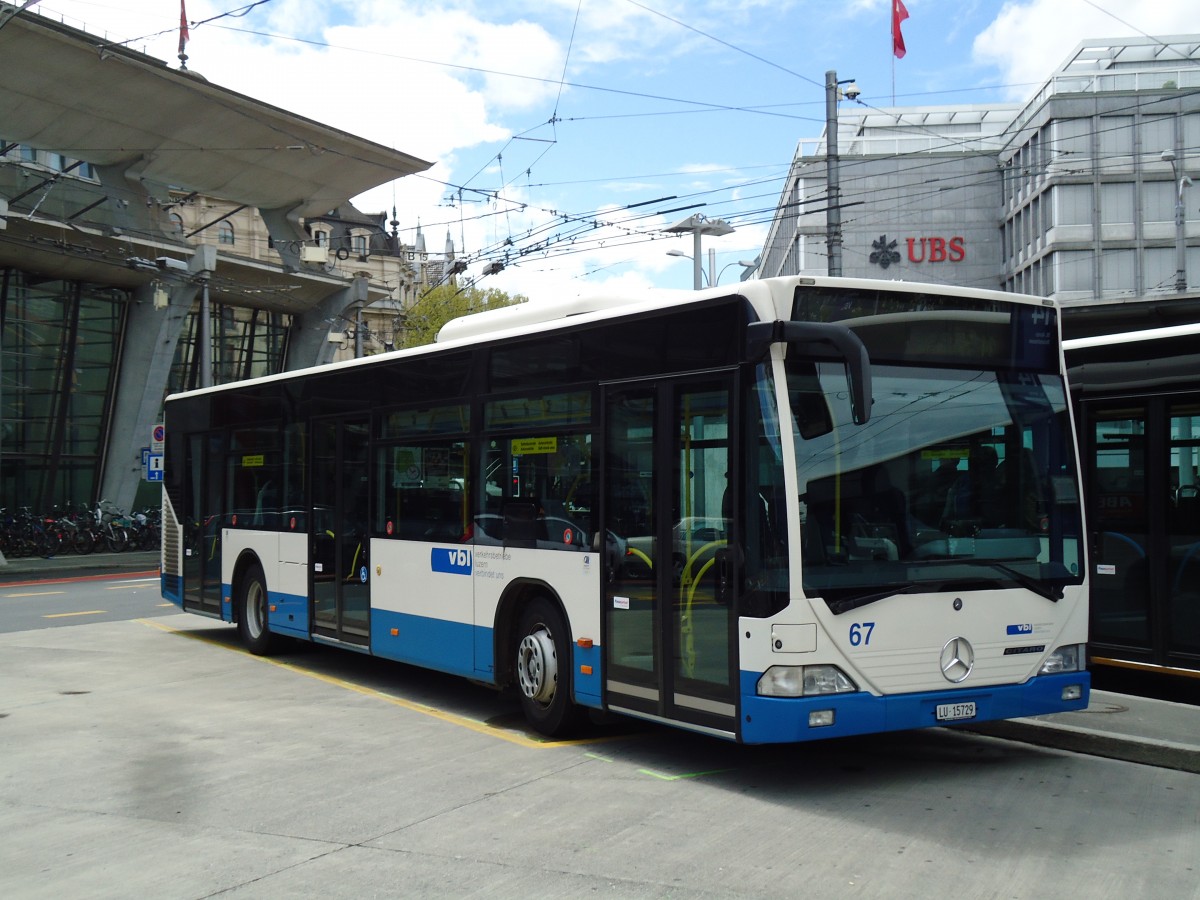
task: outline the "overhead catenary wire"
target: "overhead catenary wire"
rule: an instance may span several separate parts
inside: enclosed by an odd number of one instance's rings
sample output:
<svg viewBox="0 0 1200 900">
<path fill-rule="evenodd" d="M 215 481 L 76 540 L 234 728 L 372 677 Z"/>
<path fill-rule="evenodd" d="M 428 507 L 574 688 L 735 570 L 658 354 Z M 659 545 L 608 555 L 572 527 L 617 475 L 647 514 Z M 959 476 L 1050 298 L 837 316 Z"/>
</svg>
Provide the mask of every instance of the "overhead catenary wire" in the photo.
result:
<svg viewBox="0 0 1200 900">
<path fill-rule="evenodd" d="M 530 252 L 544 252 L 558 243 L 569 240 L 577 245 L 582 234 L 586 229 L 615 228 L 622 227 L 622 223 L 606 220 L 599 211 L 575 213 L 564 212 L 550 208 L 545 205 L 503 197 L 504 208 L 500 211 L 508 217 L 514 210 L 531 211 L 546 217 L 546 221 L 524 230 L 518 229 L 506 237 L 508 244 L 505 250 L 505 240 L 495 240 L 492 245 L 480 248 L 478 256 L 482 258 L 485 253 L 505 252 L 519 255 L 522 249 L 518 244 L 526 243 L 533 248 Z M 532 177 L 534 168 L 549 150 L 543 147 L 541 152 L 533 163 L 520 166 L 512 180 L 501 179 L 501 187 L 492 194 L 498 204 L 501 202 L 500 193 L 515 184 L 517 179 L 524 176 L 526 193 L 551 182 L 535 182 Z M 564 87 L 585 87 L 589 89 L 606 90 L 602 87 L 576 84 L 567 80 L 567 63 L 565 59 L 562 72 L 558 79 L 540 79 L 557 85 L 558 91 L 553 112 L 548 120 L 537 127 L 571 120 L 559 117 L 560 109 L 559 105 Z M 773 214 L 775 207 L 764 207 L 744 208 L 731 212 L 722 212 L 721 215 L 737 220 L 740 224 L 759 224 L 772 221 L 768 213 Z M 636 114 L 649 116 L 660 115 L 673 115 L 686 112 L 721 113 L 749 111 L 750 107 L 714 104 L 704 104 L 693 110 L 678 110 L 655 113 Z M 740 48 L 668 16 L 662 16 L 699 35 L 716 41 L 731 49 L 741 52 Z M 637 92 L 615 91 L 615 93 L 657 100 L 663 100 L 673 103 L 690 103 L 697 102 Z M 799 78 L 812 82 L 815 86 L 821 83 L 800 74 L 783 68 L 753 54 L 745 54 Z M 445 65 L 491 74 L 496 74 L 514 77 L 535 77 L 499 72 L 489 69 L 462 66 L 446 63 Z M 489 167 L 485 164 L 480 170 L 463 184 L 451 187 L 458 191 L 460 196 L 463 190 L 477 190 L 467 186 L 484 171 Z M 552 243 L 546 236 L 555 227 L 565 227 L 560 239 Z M 465 217 L 460 203 L 458 220 L 461 234 L 464 223 L 472 221 L 471 217 Z M 852 189 L 856 177 L 851 173 L 843 184 L 844 193 Z M 280 35 L 280 39 L 297 40 L 307 43 L 313 43 L 331 47 L 336 45 L 321 42 L 307 41 L 301 38 L 289 38 Z M 656 15 L 662 14 L 643 5 L 629 0 L 634 5 Z M 651 211 L 644 220 L 651 223 L 655 213 Z M 847 169 L 853 166 L 855 161 L 849 159 L 845 161 Z M 819 202 L 819 196 L 807 199 L 808 203 Z M 417 60 L 435 65 L 442 64 L 429 60 Z M 514 139 L 528 134 L 535 129 L 531 129 L 521 135 L 515 135 Z M 465 249 L 466 243 L 465 233 L 460 240 Z M 504 151 L 491 158 L 499 161 Z M 240 8 L 248 11 L 252 7 L 260 4 L 250 4 L 250 6 Z M 959 139 L 944 137 L 945 141 L 952 142 Z M 581 5 L 576 8 L 576 20 L 577 22 Z M 227 25 L 215 25 L 216 28 L 232 28 Z M 511 138 L 504 148 L 509 148 L 512 144 Z M 722 189 L 714 189 L 713 195 L 718 194 Z M 774 180 L 787 179 L 785 174 Z M 203 21 L 208 23 L 221 16 Z M 943 186 L 952 186 L 943 181 Z M 396 57 L 407 59 L 416 59 L 409 57 Z M 745 196 L 737 202 L 744 202 Z M 897 194 L 895 203 L 900 200 Z M 760 218 L 765 215 L 769 217 L 764 219 Z M 247 31 L 239 28 L 234 30 Z M 910 192 L 907 196 L 913 196 Z"/>
</svg>

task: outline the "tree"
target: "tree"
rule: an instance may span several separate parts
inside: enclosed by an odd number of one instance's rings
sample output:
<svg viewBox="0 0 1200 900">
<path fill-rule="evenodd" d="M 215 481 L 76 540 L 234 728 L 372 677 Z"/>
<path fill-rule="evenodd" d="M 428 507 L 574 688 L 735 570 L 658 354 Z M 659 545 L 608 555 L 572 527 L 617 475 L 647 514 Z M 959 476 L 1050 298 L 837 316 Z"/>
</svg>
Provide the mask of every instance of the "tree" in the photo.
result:
<svg viewBox="0 0 1200 900">
<path fill-rule="evenodd" d="M 439 329 L 451 319 L 485 310 L 499 308 L 527 302 L 528 298 L 521 295 L 510 295 L 498 289 L 483 289 L 473 286 L 457 287 L 447 284 L 437 286 L 420 297 L 406 312 L 402 340 L 397 344 L 398 348 L 407 348 L 433 343 Z"/>
</svg>

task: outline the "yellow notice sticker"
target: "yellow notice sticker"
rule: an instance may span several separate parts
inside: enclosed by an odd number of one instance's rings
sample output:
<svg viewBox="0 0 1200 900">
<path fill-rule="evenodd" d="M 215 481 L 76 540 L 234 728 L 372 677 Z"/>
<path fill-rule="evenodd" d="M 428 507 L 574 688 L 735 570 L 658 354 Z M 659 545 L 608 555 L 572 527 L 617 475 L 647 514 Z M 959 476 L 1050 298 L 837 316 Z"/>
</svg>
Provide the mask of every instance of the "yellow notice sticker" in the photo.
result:
<svg viewBox="0 0 1200 900">
<path fill-rule="evenodd" d="M 969 457 L 969 452 L 967 448 L 945 448 L 933 450 L 921 450 L 921 460 L 965 459 Z"/>
<path fill-rule="evenodd" d="M 518 439 L 512 440 L 512 455 L 523 455 L 552 454 L 557 452 L 557 436 L 536 438 Z"/>
<path fill-rule="evenodd" d="M 263 467 L 264 465 L 264 455 L 260 454 L 256 455 L 244 455 L 242 458 L 242 468 Z"/>
</svg>

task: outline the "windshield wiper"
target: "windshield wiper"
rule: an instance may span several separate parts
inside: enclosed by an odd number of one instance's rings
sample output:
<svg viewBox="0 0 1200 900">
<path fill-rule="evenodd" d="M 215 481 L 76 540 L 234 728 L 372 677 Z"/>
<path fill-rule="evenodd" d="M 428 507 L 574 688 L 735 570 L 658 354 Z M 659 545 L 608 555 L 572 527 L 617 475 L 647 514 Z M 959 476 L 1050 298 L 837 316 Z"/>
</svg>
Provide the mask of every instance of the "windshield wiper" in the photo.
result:
<svg viewBox="0 0 1200 900">
<path fill-rule="evenodd" d="M 1064 594 L 1062 584 L 1049 584 L 999 561 L 976 559 L 966 561 L 973 565 L 986 566 L 997 570 L 1019 585 L 1053 602 L 1060 600 Z"/>
<path fill-rule="evenodd" d="M 894 585 L 882 590 L 864 594 L 854 595 L 826 601 L 831 612 L 838 615 L 896 595 L 925 592 L 937 589 L 935 586 L 911 584 Z"/>
<path fill-rule="evenodd" d="M 875 591 L 832 599 L 826 601 L 831 612 L 837 615 L 895 596 L 904 594 L 985 589 L 1001 585 L 1000 579 L 970 578 L 957 578 L 939 582 L 913 583 L 891 586 Z M 1009 580 L 1053 602 L 1063 598 L 1063 585 L 1045 583 L 1002 562 L 991 560 L 961 560 L 976 566 L 985 566 L 1001 573 Z"/>
</svg>

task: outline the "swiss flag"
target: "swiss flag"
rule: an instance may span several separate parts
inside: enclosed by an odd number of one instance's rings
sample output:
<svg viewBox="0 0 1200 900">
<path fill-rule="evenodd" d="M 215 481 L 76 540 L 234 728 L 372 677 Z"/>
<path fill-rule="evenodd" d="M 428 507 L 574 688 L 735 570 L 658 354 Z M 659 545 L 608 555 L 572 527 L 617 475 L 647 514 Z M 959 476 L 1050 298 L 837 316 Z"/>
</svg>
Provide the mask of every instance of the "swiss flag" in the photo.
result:
<svg viewBox="0 0 1200 900">
<path fill-rule="evenodd" d="M 902 0 L 893 0 L 892 22 L 893 51 L 896 58 L 903 58 L 906 54 L 906 49 L 901 29 L 901 23 L 910 17 Z"/>
<path fill-rule="evenodd" d="M 185 7 L 185 0 L 181 0 L 180 26 L 179 31 L 179 47 L 178 51 L 180 54 L 184 53 L 186 44 L 190 37 Z"/>
</svg>

